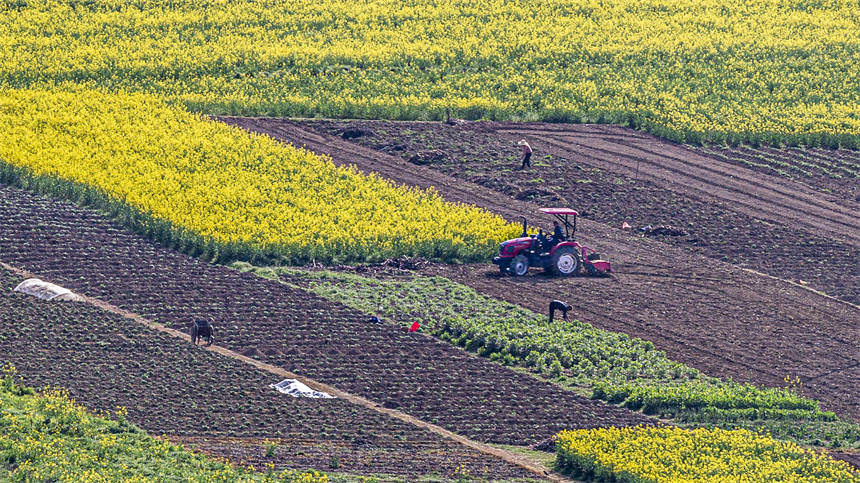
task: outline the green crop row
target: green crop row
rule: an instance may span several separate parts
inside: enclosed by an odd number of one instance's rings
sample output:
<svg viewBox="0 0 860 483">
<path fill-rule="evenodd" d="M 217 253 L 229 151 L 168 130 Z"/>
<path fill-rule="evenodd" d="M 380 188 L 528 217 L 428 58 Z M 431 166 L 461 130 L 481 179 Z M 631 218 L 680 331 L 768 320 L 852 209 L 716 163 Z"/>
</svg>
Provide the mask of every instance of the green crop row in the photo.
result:
<svg viewBox="0 0 860 483">
<path fill-rule="evenodd" d="M 792 392 L 777 388 L 759 388 L 750 384 L 718 383 L 703 378 L 698 380 L 676 385 L 643 386 L 636 383 L 617 384 L 597 383 L 594 387 L 594 397 L 613 402 L 620 402 L 632 409 L 642 409 L 645 413 L 654 414 L 675 408 L 694 409 L 708 408 L 729 409 L 783 409 L 813 412 L 818 410 L 818 402 L 800 396 Z"/>
<path fill-rule="evenodd" d="M 70 481 L 83 482 L 132 481 L 137 482 L 170 481 L 250 482 L 255 481 L 307 483 L 324 483 L 330 481 L 326 475 L 313 471 L 303 472 L 288 470 L 260 473 L 190 453 L 182 447 L 150 436 L 128 421 L 124 409 L 118 408 L 113 416 L 92 414 L 69 397 L 66 391 L 59 389 L 47 389 L 41 392 L 22 386 L 16 380 L 14 367 L 5 364 L 0 380 L 0 481 Z"/>
<path fill-rule="evenodd" d="M 695 369 L 670 359 L 650 342 L 619 333 L 602 330 L 582 322 L 557 320 L 550 324 L 546 316 L 506 302 L 483 296 L 470 288 L 441 277 L 412 276 L 391 278 L 371 278 L 345 273 L 325 271 L 310 272 L 288 268 L 257 268 L 240 263 L 233 266 L 242 270 L 251 270 L 262 276 L 278 279 L 355 308 L 402 324 L 421 323 L 422 330 L 497 362 L 522 368 L 574 390 L 590 392 L 591 397 L 674 420 L 679 424 L 716 425 L 727 427 L 762 427 L 761 421 L 768 421 L 778 434 L 798 434 L 798 441 L 835 446 L 857 446 L 860 442 L 857 425 L 841 421 L 831 412 L 820 411 L 818 402 L 799 395 L 794 388 L 766 388 L 705 376 Z M 801 436 L 790 427 L 809 421 L 815 421 L 819 429 Z"/>
</svg>

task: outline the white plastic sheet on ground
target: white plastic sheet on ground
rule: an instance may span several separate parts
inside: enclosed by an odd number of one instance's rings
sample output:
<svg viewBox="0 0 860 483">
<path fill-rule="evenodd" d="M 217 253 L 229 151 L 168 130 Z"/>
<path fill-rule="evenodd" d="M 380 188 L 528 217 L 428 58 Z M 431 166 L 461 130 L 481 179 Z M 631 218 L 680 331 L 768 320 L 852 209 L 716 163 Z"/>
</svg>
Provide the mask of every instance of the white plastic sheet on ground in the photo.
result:
<svg viewBox="0 0 860 483">
<path fill-rule="evenodd" d="M 336 398 L 327 393 L 313 390 L 304 384 L 294 379 L 286 379 L 277 384 L 270 384 L 270 387 L 274 388 L 280 392 L 296 397 L 323 398 Z"/>
<path fill-rule="evenodd" d="M 60 286 L 34 278 L 30 278 L 20 283 L 13 291 L 21 292 L 45 300 L 74 301 L 82 301 L 83 299 L 69 290 Z"/>
</svg>

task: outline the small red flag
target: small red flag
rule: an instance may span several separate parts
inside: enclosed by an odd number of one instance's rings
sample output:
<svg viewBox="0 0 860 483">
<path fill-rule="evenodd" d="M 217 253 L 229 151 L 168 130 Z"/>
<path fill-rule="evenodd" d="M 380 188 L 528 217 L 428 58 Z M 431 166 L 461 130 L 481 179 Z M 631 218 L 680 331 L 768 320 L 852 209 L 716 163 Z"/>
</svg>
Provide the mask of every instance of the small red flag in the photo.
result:
<svg viewBox="0 0 860 483">
<path fill-rule="evenodd" d="M 420 326 L 418 322 L 413 322 L 409 330 L 409 332 L 416 332 L 419 328 Z"/>
</svg>

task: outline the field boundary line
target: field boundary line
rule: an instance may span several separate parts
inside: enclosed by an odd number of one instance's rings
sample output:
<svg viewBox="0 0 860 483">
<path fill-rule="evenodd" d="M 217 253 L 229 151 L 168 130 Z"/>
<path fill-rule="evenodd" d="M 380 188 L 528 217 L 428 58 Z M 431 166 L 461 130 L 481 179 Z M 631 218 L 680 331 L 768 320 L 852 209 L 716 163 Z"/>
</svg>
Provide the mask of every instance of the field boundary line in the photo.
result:
<svg viewBox="0 0 860 483">
<path fill-rule="evenodd" d="M 860 306 L 849 301 L 843 300 L 818 290 L 796 282 L 771 275 L 752 269 L 735 265 L 731 265 L 741 270 L 757 275 L 765 277 L 801 288 L 828 299 L 848 306 L 855 309 L 860 310 Z"/>
<path fill-rule="evenodd" d="M 296 379 L 312 389 L 328 393 L 339 398 L 424 429 L 476 451 L 501 459 L 506 462 L 518 466 L 543 478 L 557 482 L 573 481 L 531 460 L 506 450 L 475 441 L 433 424 L 429 423 L 403 412 L 385 407 L 365 398 L 349 393 L 326 384 L 294 373 L 277 366 L 272 365 L 235 352 L 225 347 L 214 345 L 198 347 L 243 362 L 259 369 L 284 378 Z M 184 332 L 147 319 L 140 315 L 126 310 L 99 299 L 75 292 L 79 296 L 83 298 L 83 302 L 134 321 L 150 328 L 191 343 L 190 335 Z M 42 278 L 32 273 L 0 261 L 0 267 L 25 278 Z"/>
</svg>

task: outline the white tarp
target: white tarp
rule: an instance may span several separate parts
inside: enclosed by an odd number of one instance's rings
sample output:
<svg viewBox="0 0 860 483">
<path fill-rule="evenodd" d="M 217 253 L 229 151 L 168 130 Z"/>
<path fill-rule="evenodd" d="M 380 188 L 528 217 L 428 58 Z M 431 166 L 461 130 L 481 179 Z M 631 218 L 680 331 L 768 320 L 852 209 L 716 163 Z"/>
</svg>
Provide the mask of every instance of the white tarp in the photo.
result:
<svg viewBox="0 0 860 483">
<path fill-rule="evenodd" d="M 323 398 L 336 398 L 324 392 L 321 392 L 313 390 L 304 384 L 294 379 L 286 379 L 277 384 L 270 384 L 270 387 L 274 388 L 280 392 L 296 397 Z"/>
<path fill-rule="evenodd" d="M 45 300 L 83 301 L 83 299 L 69 290 L 54 284 L 35 278 L 31 278 L 20 283 L 13 291 L 21 292 Z"/>
</svg>

